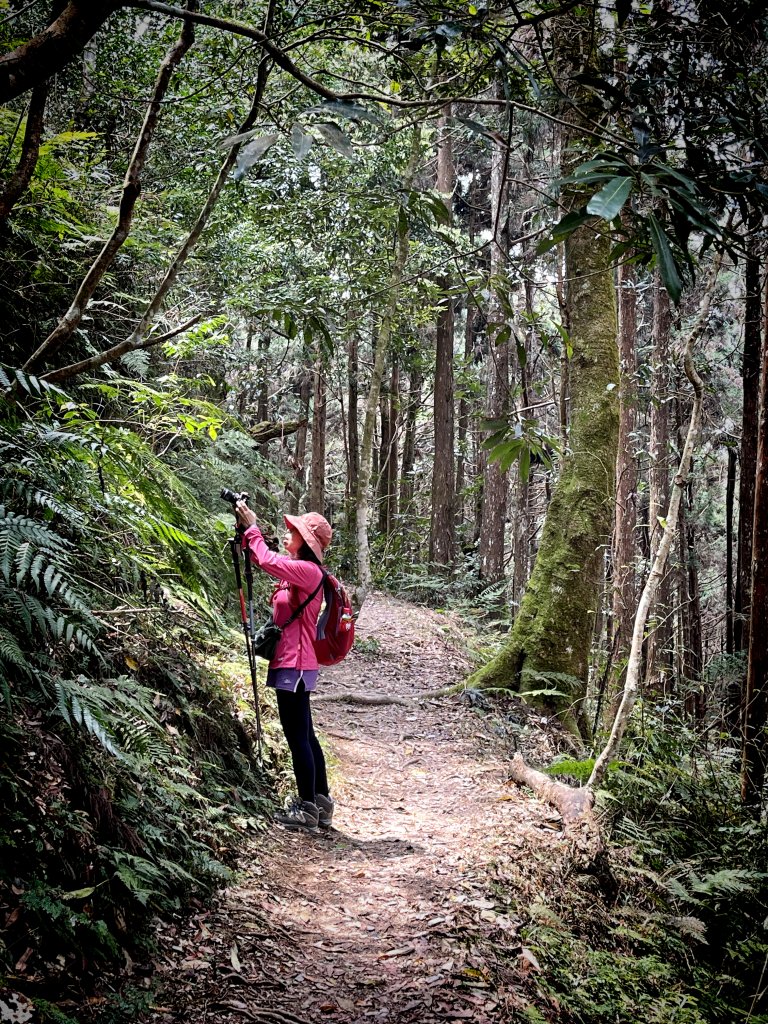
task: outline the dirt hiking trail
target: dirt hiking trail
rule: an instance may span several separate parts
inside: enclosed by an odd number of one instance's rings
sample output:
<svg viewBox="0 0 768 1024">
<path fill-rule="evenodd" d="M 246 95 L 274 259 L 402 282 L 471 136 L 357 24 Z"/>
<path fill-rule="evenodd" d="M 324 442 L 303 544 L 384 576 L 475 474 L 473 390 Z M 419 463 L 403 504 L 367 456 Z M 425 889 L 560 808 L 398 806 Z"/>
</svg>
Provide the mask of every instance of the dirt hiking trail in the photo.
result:
<svg viewBox="0 0 768 1024">
<path fill-rule="evenodd" d="M 257 836 L 241 861 L 238 883 L 220 894 L 213 907 L 194 916 L 183 933 L 165 929 L 158 964 L 162 986 L 150 1020 L 206 1024 L 248 1021 L 301 1022 L 420 1022 L 471 1020 L 480 1024 L 522 1020 L 536 986 L 537 958 L 519 939 L 520 916 L 536 899 L 544 879 L 561 871 L 565 852 L 559 816 L 507 781 L 507 765 L 516 748 L 535 764 L 550 758 L 555 746 L 542 721 L 516 702 L 500 714 L 461 695 L 374 706 L 333 699 L 348 692 L 404 698 L 437 690 L 465 676 L 470 666 L 464 633 L 455 618 L 373 593 L 361 611 L 357 636 L 363 643 L 340 666 L 324 671 L 313 705 L 313 718 L 330 757 L 331 787 L 337 804 L 332 831 L 316 834 L 288 832 L 276 826 Z M 538 991 L 538 1007 L 547 999 Z"/>
</svg>

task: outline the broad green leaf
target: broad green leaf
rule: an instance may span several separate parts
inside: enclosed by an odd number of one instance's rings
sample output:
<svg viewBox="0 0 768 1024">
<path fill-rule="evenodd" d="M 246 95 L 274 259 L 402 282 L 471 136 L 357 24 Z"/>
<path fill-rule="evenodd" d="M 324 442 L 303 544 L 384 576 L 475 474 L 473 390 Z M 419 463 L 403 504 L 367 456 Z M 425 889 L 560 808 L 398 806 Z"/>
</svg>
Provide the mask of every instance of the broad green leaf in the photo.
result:
<svg viewBox="0 0 768 1024">
<path fill-rule="evenodd" d="M 363 120 L 376 125 L 382 124 L 383 118 L 379 115 L 355 103 L 331 100 L 307 109 L 303 113 L 331 112 L 354 121 Z"/>
<path fill-rule="evenodd" d="M 342 155 L 349 159 L 354 158 L 355 154 L 354 148 L 350 140 L 341 130 L 338 126 L 331 122 L 325 122 L 315 126 L 325 141 Z"/>
<path fill-rule="evenodd" d="M 91 886 L 76 890 L 65 892 L 61 894 L 59 898 L 64 901 L 73 900 L 79 900 L 84 899 L 92 895 L 96 888 L 96 886 Z"/>
<path fill-rule="evenodd" d="M 633 183 L 633 178 L 626 176 L 617 176 L 612 179 L 597 193 L 589 201 L 586 208 L 587 212 L 609 221 L 613 220 L 618 214 L 629 197 Z"/>
<path fill-rule="evenodd" d="M 223 149 L 231 148 L 236 145 L 247 141 L 256 135 L 262 130 L 259 128 L 255 128 L 245 132 L 229 136 L 219 142 L 219 147 Z"/>
<path fill-rule="evenodd" d="M 256 139 L 244 146 L 239 154 L 233 175 L 233 180 L 240 181 L 247 173 L 280 137 L 276 132 Z"/>
<path fill-rule="evenodd" d="M 652 242 L 663 282 L 673 302 L 678 303 L 682 291 L 682 284 L 677 265 L 672 252 L 669 240 L 660 223 L 653 214 L 649 214 L 648 219 Z"/>
<path fill-rule="evenodd" d="M 291 144 L 294 154 L 298 160 L 303 160 L 308 154 L 315 140 L 312 135 L 303 131 L 298 125 L 294 125 L 291 131 Z"/>
<path fill-rule="evenodd" d="M 550 235 L 541 241 L 537 247 L 537 254 L 541 255 L 566 238 L 577 228 L 587 220 L 590 216 L 584 208 L 580 210 L 573 211 L 564 216 L 561 220 L 551 231 Z"/>
</svg>

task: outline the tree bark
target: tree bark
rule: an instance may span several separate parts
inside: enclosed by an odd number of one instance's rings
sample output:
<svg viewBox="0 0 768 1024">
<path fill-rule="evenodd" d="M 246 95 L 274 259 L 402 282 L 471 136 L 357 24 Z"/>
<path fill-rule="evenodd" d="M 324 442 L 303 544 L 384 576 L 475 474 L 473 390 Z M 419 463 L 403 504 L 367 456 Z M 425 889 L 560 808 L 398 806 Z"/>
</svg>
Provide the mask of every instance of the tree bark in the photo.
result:
<svg viewBox="0 0 768 1024">
<path fill-rule="evenodd" d="M 734 648 L 736 652 L 748 650 L 750 641 L 751 601 L 750 594 L 752 570 L 752 536 L 754 517 L 758 438 L 755 426 L 758 422 L 760 386 L 761 332 L 760 243 L 757 235 L 761 224 L 761 215 L 752 212 L 748 221 L 747 256 L 745 263 L 745 305 L 744 346 L 742 368 L 743 405 L 740 462 L 738 543 L 738 560 L 739 570 L 736 587 L 734 623 Z"/>
<path fill-rule="evenodd" d="M 360 470 L 357 483 L 356 506 L 356 529 L 358 564 L 358 581 L 355 593 L 355 601 L 358 608 L 362 606 L 371 586 L 372 581 L 368 532 L 369 491 L 372 469 L 373 444 L 380 386 L 383 376 L 398 304 L 400 288 L 408 255 L 410 234 L 408 224 L 403 224 L 398 216 L 398 231 L 387 297 L 376 336 L 374 359 L 369 392 L 366 403 L 360 454 Z M 420 155 L 420 140 L 419 131 L 416 127 L 413 132 L 410 158 L 403 179 L 403 187 L 406 192 L 411 188 Z"/>
<path fill-rule="evenodd" d="M 454 420 L 454 311 L 450 277 L 446 275 L 438 282 L 443 293 L 437 320 L 435 362 L 434 409 L 435 444 L 432 481 L 429 561 L 441 566 L 449 566 L 455 560 L 455 511 Z M 442 194 L 450 224 L 452 220 L 452 197 L 455 181 L 449 122 L 451 110 L 450 104 L 444 111 L 439 124 L 440 135 L 437 150 L 437 190 Z"/>
<path fill-rule="evenodd" d="M 0 104 L 5 104 L 32 88 L 36 88 L 65 67 L 81 51 L 113 12 L 125 4 L 108 0 L 71 0 L 59 16 L 38 35 L 0 58 Z"/>
<path fill-rule="evenodd" d="M 669 405 L 670 394 L 669 343 L 671 324 L 671 314 L 668 294 L 661 281 L 659 269 L 654 274 L 654 308 L 653 321 L 654 343 L 651 390 L 649 493 L 648 527 L 650 542 L 650 564 L 654 562 L 663 532 L 661 520 L 669 504 L 669 468 L 668 464 L 670 440 Z M 646 675 L 650 687 L 662 693 L 667 689 L 671 676 L 672 621 L 671 616 L 671 578 L 664 576 L 656 592 L 656 603 L 652 613 L 656 623 L 647 640 L 647 662 Z"/>
<path fill-rule="evenodd" d="M 637 315 L 636 278 L 634 267 L 624 263 L 619 270 L 619 357 L 620 361 L 619 422 L 619 435 L 616 471 L 616 515 L 612 562 L 613 596 L 613 628 L 612 647 L 615 670 L 610 691 L 607 697 L 607 706 L 611 707 L 622 688 L 637 603 L 635 564 L 637 508 L 637 467 L 634 451 L 634 434 L 637 422 L 636 389 L 637 358 L 636 353 L 636 319 Z"/>
<path fill-rule="evenodd" d="M 757 436 L 756 467 L 752 517 L 749 601 L 745 608 L 749 609 L 748 629 L 742 631 L 742 641 L 745 633 L 748 637 L 746 682 L 743 706 L 742 743 L 741 794 L 744 803 L 754 807 L 759 815 L 766 772 L 766 725 L 768 721 L 768 645 L 765 640 L 765 626 L 768 621 L 768 329 L 761 333 L 758 319 L 757 336 L 761 335 L 761 362 L 757 430 L 750 428 Z M 749 428 L 745 420 L 745 432 Z"/>
<path fill-rule="evenodd" d="M 611 238 L 595 224 L 578 228 L 566 241 L 567 305 L 573 354 L 570 367 L 571 420 L 569 445 L 547 514 L 533 572 L 508 640 L 500 654 L 471 677 L 469 685 L 513 688 L 525 691 L 557 690 L 560 695 L 535 693 L 531 701 L 559 713 L 568 727 L 583 734 L 588 732 L 582 713 L 595 611 L 603 578 L 604 548 L 610 539 L 618 430 L 618 363 L 615 291 L 610 266 Z M 570 161 L 580 158 L 568 147 L 593 102 L 576 79 L 584 72 L 584 56 L 593 53 L 594 39 L 590 20 L 576 14 L 557 22 L 557 66 L 566 77 L 564 92 L 579 102 L 579 109 L 568 112 L 575 129 L 572 138 L 564 140 L 564 175 L 570 172 Z M 568 190 L 564 196 L 567 208 L 576 208 L 584 199 Z"/>
<path fill-rule="evenodd" d="M 48 82 L 36 85 L 33 89 L 27 113 L 25 131 L 20 158 L 16 168 L 8 181 L 0 199 L 0 226 L 6 221 L 13 207 L 26 190 L 36 167 L 44 124 L 44 113 L 49 90 Z"/>
<path fill-rule="evenodd" d="M 311 467 L 308 500 L 308 510 L 324 513 L 325 503 L 325 477 L 327 398 L 327 390 L 322 359 L 318 358 L 315 363 L 313 374 L 313 402 Z"/>
<path fill-rule="evenodd" d="M 656 592 L 664 575 L 667 558 L 676 534 L 680 504 L 690 469 L 694 447 L 700 427 L 703 393 L 703 384 L 694 366 L 693 357 L 694 348 L 707 322 L 712 296 L 716 286 L 720 263 L 720 256 L 717 256 L 709 284 L 702 299 L 697 320 L 687 339 L 684 357 L 685 373 L 693 388 L 694 398 L 687 434 L 674 482 L 662 534 L 651 569 L 641 594 L 635 619 L 623 695 L 607 743 L 597 758 L 588 784 L 593 790 L 600 786 L 611 761 L 616 758 L 638 694 L 642 668 L 642 654 L 644 633 Z"/>
<path fill-rule="evenodd" d="M 162 63 L 156 80 L 152 98 L 147 108 L 142 126 L 125 176 L 116 226 L 83 280 L 69 308 L 55 328 L 22 367 L 28 372 L 44 359 L 55 353 L 69 340 L 80 323 L 92 296 L 129 234 L 136 202 L 141 192 L 141 177 L 152 139 L 163 108 L 163 101 L 174 72 L 194 41 L 193 25 L 185 22 L 179 39 L 168 52 Z M 45 379 L 52 380 L 66 379 L 58 375 L 44 375 Z M 189 0 L 190 5 L 196 4 L 197 0 Z"/>
<path fill-rule="evenodd" d="M 359 472 L 359 442 L 358 419 L 359 380 L 358 332 L 353 328 L 349 334 L 347 342 L 347 359 L 348 381 L 347 399 L 348 403 L 347 424 L 347 459 L 345 489 L 345 517 L 347 530 L 350 536 L 354 535 L 355 525 L 355 503 Z"/>
<path fill-rule="evenodd" d="M 412 505 L 414 494 L 414 475 L 416 447 L 416 424 L 417 414 L 421 404 L 424 375 L 421 363 L 421 354 L 416 348 L 409 351 L 409 381 L 407 403 L 406 407 L 400 478 L 400 494 L 399 505 L 401 517 L 411 517 L 413 512 Z"/>
<path fill-rule="evenodd" d="M 309 404 L 312 391 L 312 378 L 310 373 L 303 369 L 300 373 L 299 398 L 301 414 L 300 424 L 296 434 L 296 438 L 293 461 L 293 478 L 288 487 L 288 501 L 290 514 L 298 514 L 300 510 L 301 500 L 306 488 L 306 453 L 309 415 Z"/>
<path fill-rule="evenodd" d="M 482 502 L 479 535 L 479 574 L 482 580 L 492 584 L 504 579 L 505 536 L 508 505 L 508 472 L 500 470 L 499 463 L 486 457 L 483 461 Z M 494 421 L 504 420 L 510 411 L 509 360 L 509 342 L 494 343 L 503 316 L 499 300 L 494 300 L 489 313 L 489 321 L 497 326 L 488 330 L 487 389 L 485 412 L 486 419 Z M 506 182 L 507 148 L 492 142 L 490 189 L 491 241 L 490 277 L 498 280 L 503 276 L 507 262 L 508 233 L 504 227 L 506 220 L 508 191 Z"/>
</svg>

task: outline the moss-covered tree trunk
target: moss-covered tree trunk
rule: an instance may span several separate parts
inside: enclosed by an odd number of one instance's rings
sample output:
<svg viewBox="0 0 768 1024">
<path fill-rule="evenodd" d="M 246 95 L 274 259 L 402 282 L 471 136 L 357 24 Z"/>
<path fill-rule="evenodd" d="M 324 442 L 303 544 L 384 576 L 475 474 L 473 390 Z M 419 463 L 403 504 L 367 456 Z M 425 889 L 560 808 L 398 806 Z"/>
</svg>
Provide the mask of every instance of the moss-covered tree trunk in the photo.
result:
<svg viewBox="0 0 768 1024">
<path fill-rule="evenodd" d="M 533 573 L 505 647 L 497 657 L 470 678 L 471 686 L 508 688 L 528 692 L 536 703 L 559 711 L 571 727 L 579 723 L 581 703 L 585 690 L 596 604 L 602 582 L 604 546 L 610 543 L 618 430 L 618 363 L 616 303 L 609 257 L 612 241 L 594 222 L 575 231 L 566 242 L 567 301 L 573 355 L 570 366 L 571 419 L 568 442 L 559 479 L 552 496 Z M 575 130 L 565 141 L 563 169 L 567 175 L 574 158 L 573 144 L 589 113 L 589 100 L 574 78 L 588 70 L 590 27 L 583 18 L 573 15 L 559 33 L 557 63 L 565 95 L 573 96 L 579 107 L 567 114 Z M 570 207 L 583 205 L 583 197 L 565 196 Z M 563 696 L 533 694 L 552 689 L 562 692 Z M 588 153 L 580 153 L 578 159 L 588 159 Z"/>
</svg>

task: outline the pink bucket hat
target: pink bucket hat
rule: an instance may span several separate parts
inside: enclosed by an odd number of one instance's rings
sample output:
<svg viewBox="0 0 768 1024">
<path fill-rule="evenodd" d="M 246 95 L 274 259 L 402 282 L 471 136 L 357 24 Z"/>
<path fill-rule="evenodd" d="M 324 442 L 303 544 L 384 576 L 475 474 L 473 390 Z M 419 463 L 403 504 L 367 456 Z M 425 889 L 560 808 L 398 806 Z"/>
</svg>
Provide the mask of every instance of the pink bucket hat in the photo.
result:
<svg viewBox="0 0 768 1024">
<path fill-rule="evenodd" d="M 324 549 L 329 546 L 332 536 L 332 529 L 328 522 L 320 513 L 310 512 L 300 516 L 284 515 L 284 521 L 289 528 L 297 531 L 316 556 L 322 561 Z"/>
</svg>

